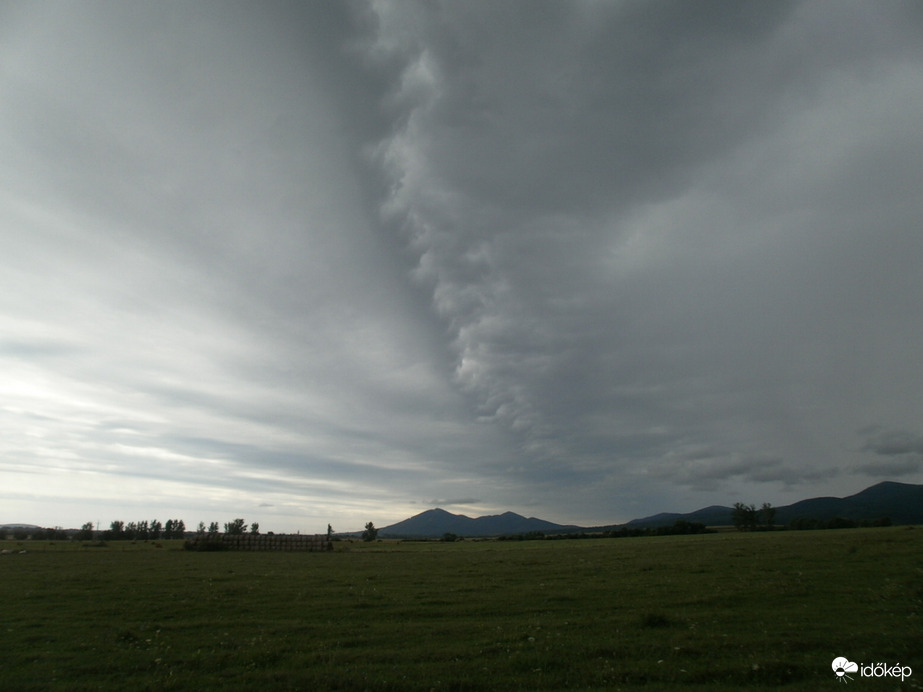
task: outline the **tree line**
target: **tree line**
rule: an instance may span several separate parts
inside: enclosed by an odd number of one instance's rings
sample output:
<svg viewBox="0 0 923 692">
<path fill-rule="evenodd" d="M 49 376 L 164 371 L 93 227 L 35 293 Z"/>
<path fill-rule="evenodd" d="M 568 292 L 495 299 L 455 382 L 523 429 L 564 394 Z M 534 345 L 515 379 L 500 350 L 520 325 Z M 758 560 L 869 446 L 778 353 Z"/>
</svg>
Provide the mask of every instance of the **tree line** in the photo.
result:
<svg viewBox="0 0 923 692">
<path fill-rule="evenodd" d="M 150 521 L 144 520 L 127 523 L 121 520 L 112 521 L 108 529 L 101 532 L 99 536 L 102 540 L 152 540 L 185 538 L 187 532 L 184 519 L 169 519 L 162 523 L 157 519 Z M 223 524 L 223 533 L 231 535 L 240 535 L 247 533 L 259 535 L 259 523 L 251 523 L 248 530 L 245 520 L 241 518 Z M 75 536 L 78 540 L 92 540 L 98 536 L 92 522 L 86 522 Z M 212 522 L 206 526 L 205 522 L 200 522 L 196 530 L 197 535 L 216 534 L 222 533 L 218 522 Z"/>
<path fill-rule="evenodd" d="M 776 510 L 770 503 L 764 503 L 759 510 L 752 504 L 747 505 L 738 501 L 734 506 L 732 513 L 732 524 L 740 531 L 774 530 Z M 885 527 L 891 525 L 891 520 L 888 516 L 870 520 L 855 520 L 836 517 L 827 520 L 810 517 L 800 517 L 790 521 L 786 528 L 798 530 L 839 529 L 848 528 Z"/>
<path fill-rule="evenodd" d="M 185 522 L 181 519 L 169 519 L 163 523 L 155 519 L 150 522 L 146 520 L 127 522 L 120 520 L 111 521 L 109 528 L 102 532 L 101 539 L 106 540 L 151 540 L 183 538 L 186 531 Z M 78 540 L 90 540 L 96 537 L 92 522 L 86 522 L 76 536 Z"/>
<path fill-rule="evenodd" d="M 670 525 L 652 527 L 624 526 L 591 533 L 583 532 L 569 532 L 546 534 L 541 531 L 532 531 L 525 533 L 498 536 L 497 540 L 504 541 L 543 540 L 568 540 L 635 537 L 703 534 L 716 532 L 703 523 L 679 519 Z M 441 540 L 446 541 L 455 540 L 460 538 L 446 538 L 454 534 L 447 534 Z"/>
<path fill-rule="evenodd" d="M 0 541 L 11 537 L 15 540 L 66 540 L 69 536 L 67 531 L 60 527 L 47 528 L 39 527 L 12 527 L 14 528 L 0 529 Z"/>
<path fill-rule="evenodd" d="M 183 519 L 169 519 L 164 522 L 155 519 L 127 522 L 118 519 L 111 522 L 108 529 L 103 530 L 101 524 L 95 526 L 93 522 L 85 522 L 79 530 L 58 527 L 50 528 L 20 526 L 5 528 L 0 527 L 0 540 L 10 537 L 16 540 L 66 540 L 71 539 L 89 541 L 182 539 L 187 537 L 188 532 Z M 196 536 L 218 535 L 222 533 L 229 535 L 260 535 L 260 525 L 257 521 L 248 525 L 243 518 L 237 518 L 222 525 L 215 521 L 208 523 L 200 522 L 194 532 Z M 365 541 L 375 541 L 379 531 L 372 522 L 368 522 L 360 538 Z M 340 540 L 334 534 L 332 525 L 328 524 L 326 533 L 327 541 Z M 274 535 L 271 530 L 267 535 Z"/>
</svg>

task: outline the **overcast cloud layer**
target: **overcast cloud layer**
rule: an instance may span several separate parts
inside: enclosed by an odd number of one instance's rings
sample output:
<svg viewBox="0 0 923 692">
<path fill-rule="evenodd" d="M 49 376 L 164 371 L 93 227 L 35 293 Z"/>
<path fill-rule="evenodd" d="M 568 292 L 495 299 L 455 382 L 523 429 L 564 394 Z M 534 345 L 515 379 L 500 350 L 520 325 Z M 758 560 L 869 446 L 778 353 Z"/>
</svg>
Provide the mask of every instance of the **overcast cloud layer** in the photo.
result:
<svg viewBox="0 0 923 692">
<path fill-rule="evenodd" d="M 738 501 L 781 504 L 815 495 L 848 495 L 883 479 L 923 483 L 923 228 L 923 13 L 917 3 L 733 2 L 491 2 L 251 3 L 1 3 L 0 19 L 0 521 L 69 526 L 115 520 L 258 521 L 264 530 L 310 532 L 387 524 L 433 506 L 473 515 L 511 510 L 555 521 L 590 525 Z"/>
</svg>

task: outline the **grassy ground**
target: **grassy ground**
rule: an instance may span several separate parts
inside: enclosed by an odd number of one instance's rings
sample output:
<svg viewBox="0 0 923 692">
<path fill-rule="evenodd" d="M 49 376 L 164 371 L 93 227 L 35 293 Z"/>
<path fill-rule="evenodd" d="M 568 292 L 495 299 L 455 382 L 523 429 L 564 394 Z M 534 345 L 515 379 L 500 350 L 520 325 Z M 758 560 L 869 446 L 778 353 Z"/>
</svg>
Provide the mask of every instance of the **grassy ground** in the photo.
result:
<svg viewBox="0 0 923 692">
<path fill-rule="evenodd" d="M 178 544 L 111 544 L 107 547 L 6 541 L 2 547 L 29 551 L 0 557 L 0 652 L 0 690 L 546 690 L 569 689 L 808 690 L 839 689 L 829 662 L 838 655 L 857 662 L 902 663 L 916 670 L 908 680 L 855 678 L 853 689 L 923 689 L 923 529 L 898 528 L 562 541 L 340 544 L 334 553 L 198 553 L 181 551 Z"/>
</svg>

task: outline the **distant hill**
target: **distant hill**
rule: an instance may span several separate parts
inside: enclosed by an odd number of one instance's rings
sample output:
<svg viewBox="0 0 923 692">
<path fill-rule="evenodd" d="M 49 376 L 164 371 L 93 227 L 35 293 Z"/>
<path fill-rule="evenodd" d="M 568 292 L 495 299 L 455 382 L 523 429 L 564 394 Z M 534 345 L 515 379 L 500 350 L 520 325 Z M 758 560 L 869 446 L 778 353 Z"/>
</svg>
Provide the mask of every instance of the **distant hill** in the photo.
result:
<svg viewBox="0 0 923 692">
<path fill-rule="evenodd" d="M 923 485 L 915 485 L 892 482 L 882 482 L 846 498 L 823 497 L 804 500 L 785 507 L 778 508 L 776 518 L 779 523 L 788 523 L 800 517 L 823 519 L 838 517 L 855 520 L 871 520 L 886 516 L 891 518 L 893 524 L 912 524 L 923 523 Z"/>
<path fill-rule="evenodd" d="M 484 537 L 517 534 L 538 531 L 547 533 L 580 528 L 572 526 L 565 526 L 535 518 L 527 518 L 512 512 L 475 518 L 450 513 L 442 509 L 437 508 L 428 510 L 402 521 L 379 530 L 379 537 L 400 537 L 411 538 L 438 537 L 450 533 L 465 537 Z"/>
<path fill-rule="evenodd" d="M 662 513 L 630 521 L 626 524 L 592 527 L 557 524 L 532 517 L 527 518 L 512 512 L 475 518 L 451 513 L 439 508 L 427 510 L 410 518 L 378 530 L 381 538 L 437 538 L 449 533 L 464 537 L 487 537 L 522 534 L 535 531 L 547 534 L 573 533 L 582 531 L 597 532 L 625 527 L 646 529 L 672 525 L 679 520 L 702 523 L 708 526 L 731 526 L 732 507 L 714 505 L 688 513 Z M 784 525 L 800 518 L 828 520 L 838 517 L 858 521 L 889 517 L 894 524 L 923 524 L 923 486 L 886 481 L 844 498 L 822 497 L 803 500 L 787 506 L 776 507 L 776 525 Z"/>
<path fill-rule="evenodd" d="M 708 526 L 718 526 L 731 524 L 732 507 L 713 505 L 688 513 L 663 513 L 629 521 L 626 526 L 634 528 L 651 528 L 661 526 L 671 525 L 676 521 L 681 520 L 704 523 Z"/>
<path fill-rule="evenodd" d="M 886 481 L 879 483 L 853 495 L 844 498 L 822 497 L 808 499 L 776 508 L 775 522 L 781 526 L 800 518 L 828 520 L 838 517 L 857 521 L 877 519 L 888 516 L 894 524 L 923 524 L 923 486 Z M 676 520 L 698 521 L 712 526 L 731 525 L 732 507 L 712 506 L 686 514 L 664 513 L 630 521 L 627 526 L 639 528 L 650 528 L 674 524 Z"/>
</svg>

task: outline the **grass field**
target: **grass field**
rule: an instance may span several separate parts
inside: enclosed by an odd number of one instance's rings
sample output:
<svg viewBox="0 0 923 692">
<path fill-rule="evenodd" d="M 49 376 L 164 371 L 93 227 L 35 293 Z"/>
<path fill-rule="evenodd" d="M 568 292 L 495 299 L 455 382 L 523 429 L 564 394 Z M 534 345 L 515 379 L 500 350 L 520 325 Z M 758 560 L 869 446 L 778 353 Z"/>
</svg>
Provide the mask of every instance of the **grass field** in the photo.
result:
<svg viewBox="0 0 923 692">
<path fill-rule="evenodd" d="M 923 689 L 923 530 L 896 527 L 881 529 L 518 542 L 404 543 L 341 544 L 331 553 L 186 552 L 176 543 L 85 547 L 80 543 L 4 542 L 0 547 L 28 552 L 0 556 L 3 596 L 0 605 L 0 690 L 620 690 L 805 690 L 842 689 L 829 664 L 836 655 L 858 662 L 911 665 L 915 673 L 905 680 L 852 677 L 851 690 Z"/>
</svg>

